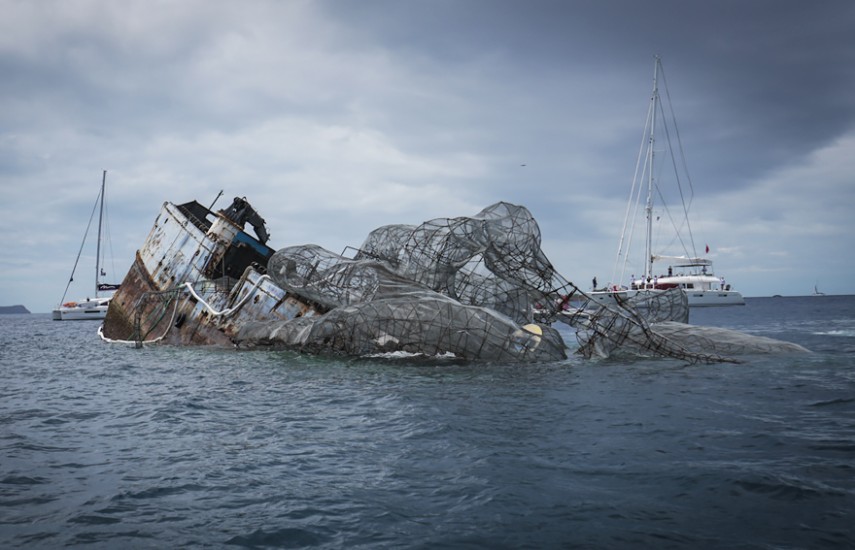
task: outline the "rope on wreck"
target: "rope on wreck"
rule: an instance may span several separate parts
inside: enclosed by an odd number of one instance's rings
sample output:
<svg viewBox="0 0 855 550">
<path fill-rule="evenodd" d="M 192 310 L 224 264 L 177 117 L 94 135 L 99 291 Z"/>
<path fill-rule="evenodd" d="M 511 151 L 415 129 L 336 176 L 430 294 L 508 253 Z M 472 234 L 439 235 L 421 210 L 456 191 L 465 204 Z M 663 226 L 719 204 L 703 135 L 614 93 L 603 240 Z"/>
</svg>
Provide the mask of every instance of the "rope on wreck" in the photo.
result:
<svg viewBox="0 0 855 550">
<path fill-rule="evenodd" d="M 205 307 L 212 316 L 227 316 L 232 314 L 242 307 L 243 305 L 264 280 L 270 279 L 269 275 L 265 274 L 260 276 L 254 284 L 240 301 L 232 307 L 221 311 L 216 311 L 200 296 L 197 293 L 190 282 L 185 282 L 184 285 L 195 299 Z"/>
<path fill-rule="evenodd" d="M 222 311 L 216 311 L 197 293 L 190 282 L 185 282 L 184 285 L 195 299 L 205 307 L 212 316 L 226 316 L 232 314 L 244 305 L 244 304 L 265 279 L 270 279 L 269 275 L 265 274 L 260 276 L 254 284 L 240 301 L 232 307 Z M 172 316 L 163 334 L 156 338 L 151 340 L 134 339 L 130 340 L 111 339 L 106 337 L 103 333 L 103 324 L 98 327 L 98 334 L 102 341 L 109 343 L 127 344 L 139 347 L 143 344 L 151 344 L 156 343 L 164 339 L 173 325 L 178 306 L 179 300 L 175 299 Z"/>
<path fill-rule="evenodd" d="M 173 325 L 177 311 L 179 300 L 175 299 L 172 315 L 162 335 L 152 340 L 136 340 L 138 339 L 129 340 L 111 339 L 106 337 L 103 333 L 103 322 L 98 329 L 98 334 L 102 341 L 112 344 L 124 344 L 133 345 L 136 347 L 140 347 L 144 344 L 151 344 L 156 343 L 164 339 Z"/>
</svg>

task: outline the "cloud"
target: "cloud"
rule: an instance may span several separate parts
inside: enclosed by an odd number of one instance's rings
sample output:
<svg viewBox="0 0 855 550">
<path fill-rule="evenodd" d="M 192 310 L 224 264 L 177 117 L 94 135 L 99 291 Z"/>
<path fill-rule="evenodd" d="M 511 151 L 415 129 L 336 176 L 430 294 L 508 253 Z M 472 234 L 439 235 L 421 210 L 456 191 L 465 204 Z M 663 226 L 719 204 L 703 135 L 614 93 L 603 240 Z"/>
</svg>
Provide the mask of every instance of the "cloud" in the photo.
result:
<svg viewBox="0 0 855 550">
<path fill-rule="evenodd" d="M 840 269 L 837 292 L 851 292 L 844 250 L 852 227 L 846 208 L 852 204 L 851 160 L 855 115 L 852 26 L 855 10 L 851 2 L 725 2 L 689 6 L 677 1 L 596 3 L 485 1 L 264 1 L 105 2 L 98 0 L 23 2 L 5 0 L 0 25 L 0 99 L 0 186 L 4 197 L 0 228 L 8 238 L 0 303 L 25 301 L 29 308 L 47 312 L 64 286 L 105 168 L 115 253 L 128 266 L 164 200 L 210 202 L 223 189 L 222 208 L 234 195 L 246 196 L 267 220 L 275 246 L 314 242 L 334 250 L 357 245 L 372 228 L 389 223 L 418 223 L 432 217 L 470 215 L 501 199 L 526 205 L 540 222 L 547 254 L 569 278 L 605 277 L 613 262 L 651 86 L 654 53 L 662 54 L 695 189 L 693 228 L 698 240 L 712 244 L 717 266 L 747 294 L 795 293 L 818 267 Z M 748 276 L 761 266 L 791 274 L 772 281 Z M 34 269 L 43 274 L 40 283 L 31 281 Z"/>
</svg>

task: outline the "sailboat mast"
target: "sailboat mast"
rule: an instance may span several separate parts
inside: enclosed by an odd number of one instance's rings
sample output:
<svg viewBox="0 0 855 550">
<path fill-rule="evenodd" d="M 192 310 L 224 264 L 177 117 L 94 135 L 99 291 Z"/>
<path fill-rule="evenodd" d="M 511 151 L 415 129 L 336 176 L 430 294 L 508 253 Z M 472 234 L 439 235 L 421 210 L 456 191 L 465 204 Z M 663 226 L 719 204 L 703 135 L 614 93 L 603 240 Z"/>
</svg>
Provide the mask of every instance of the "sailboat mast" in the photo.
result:
<svg viewBox="0 0 855 550">
<path fill-rule="evenodd" d="M 100 282 L 100 259 L 101 255 L 100 251 L 103 215 L 103 214 L 106 174 L 107 170 L 103 170 L 102 183 L 100 194 L 100 205 L 99 216 L 98 235 L 96 247 L 96 262 L 95 293 L 95 297 L 98 299 Z"/>
<path fill-rule="evenodd" d="M 646 232 L 647 230 L 645 249 L 645 270 L 644 279 L 645 281 L 652 276 L 653 270 L 652 238 L 653 216 L 654 159 L 655 132 L 657 115 L 657 110 L 659 101 L 658 92 L 658 72 L 660 60 L 656 55 L 655 62 L 653 84 L 653 90 L 651 99 L 652 103 L 652 114 L 648 144 L 648 189 L 647 200 L 645 209 L 646 213 Z"/>
</svg>

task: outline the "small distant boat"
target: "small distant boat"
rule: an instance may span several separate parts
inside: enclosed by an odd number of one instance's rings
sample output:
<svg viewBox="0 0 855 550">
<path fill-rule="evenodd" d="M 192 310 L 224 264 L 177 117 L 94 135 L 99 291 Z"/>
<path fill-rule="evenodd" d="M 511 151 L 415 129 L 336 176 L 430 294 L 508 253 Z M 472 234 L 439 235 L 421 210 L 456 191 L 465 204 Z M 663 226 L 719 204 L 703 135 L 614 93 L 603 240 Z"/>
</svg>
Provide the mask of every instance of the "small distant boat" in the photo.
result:
<svg viewBox="0 0 855 550">
<path fill-rule="evenodd" d="M 682 145 L 672 146 L 670 139 L 679 137 L 675 122 L 665 120 L 659 92 L 659 80 L 664 78 L 660 57 L 656 56 L 655 61 L 653 90 L 636 171 L 637 176 L 633 181 L 619 245 L 614 277 L 616 281 L 624 280 L 628 259 L 626 252 L 632 241 L 634 221 L 643 205 L 646 221 L 642 272 L 640 277 L 632 276 L 628 286 L 620 283 L 610 283 L 602 288 L 594 288 L 591 297 L 598 302 L 605 303 L 625 300 L 641 293 L 660 293 L 673 288 L 680 288 L 687 294 L 689 307 L 744 305 L 744 297 L 721 277 L 714 275 L 712 260 L 697 255 L 689 221 L 686 195 L 680 183 L 681 174 L 675 174 L 683 212 L 677 217 L 667 210 L 667 204 L 659 204 L 666 212 L 661 215 L 654 215 L 654 196 L 663 196 L 663 191 L 654 177 L 654 151 L 657 123 L 663 127 L 672 166 L 685 171 L 685 164 L 682 160 Z M 653 253 L 654 221 L 670 220 L 674 227 L 675 241 L 681 243 L 683 255 L 666 255 Z M 660 267 L 658 273 L 653 266 L 658 263 Z"/>
<path fill-rule="evenodd" d="M 813 290 L 812 296 L 825 296 L 826 294 L 818 290 L 818 286 L 816 284 L 814 287 L 814 292 Z"/>
<path fill-rule="evenodd" d="M 52 318 L 57 321 L 78 320 L 103 320 L 106 315 L 113 292 L 119 288 L 118 284 L 101 283 L 101 277 L 106 275 L 101 267 L 101 243 L 104 214 L 104 201 L 106 178 L 106 169 L 102 177 L 102 182 L 98 197 L 85 233 L 67 285 L 61 301 L 61 305 L 52 311 Z M 95 289 L 94 297 L 88 297 L 75 301 L 65 301 L 70 286 L 74 279 L 74 275 L 89 232 L 94 215 L 95 207 L 99 208 L 99 216 L 95 266 Z"/>
</svg>

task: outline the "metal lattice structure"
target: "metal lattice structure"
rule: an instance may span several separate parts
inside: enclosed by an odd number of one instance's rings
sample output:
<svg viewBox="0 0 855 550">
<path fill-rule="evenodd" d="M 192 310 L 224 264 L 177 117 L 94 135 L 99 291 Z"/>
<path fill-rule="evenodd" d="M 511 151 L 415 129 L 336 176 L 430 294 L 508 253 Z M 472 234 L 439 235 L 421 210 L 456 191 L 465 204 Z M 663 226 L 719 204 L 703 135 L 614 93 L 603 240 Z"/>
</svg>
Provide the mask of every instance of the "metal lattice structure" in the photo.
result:
<svg viewBox="0 0 855 550">
<path fill-rule="evenodd" d="M 378 259 L 389 265 L 400 275 L 465 304 L 489 307 L 507 315 L 519 323 L 531 323 L 537 305 L 562 299 L 561 290 L 572 295 L 577 289 L 559 277 L 541 249 L 541 233 L 532 215 L 525 207 L 499 202 L 483 210 L 473 217 L 440 218 L 427 221 L 417 226 L 399 225 L 384 226 L 370 233 L 360 248 L 357 257 Z"/>
<path fill-rule="evenodd" d="M 694 361 L 723 361 L 723 357 L 686 349 L 651 330 L 649 320 L 686 320 L 688 309 L 684 294 L 678 292 L 626 302 L 608 308 L 594 307 L 585 294 L 558 274 L 542 251 L 539 226 L 525 207 L 499 202 L 470 217 L 432 219 L 419 225 L 386 225 L 370 233 L 354 258 L 346 258 L 315 245 L 294 246 L 278 250 L 268 261 L 268 274 L 279 287 L 320 305 L 326 314 L 284 321 L 250 323 L 241 328 L 237 341 L 242 346 L 270 345 L 316 353 L 332 352 L 359 355 L 400 351 L 430 355 L 451 354 L 465 359 L 495 361 L 539 361 L 565 359 L 567 349 L 558 331 L 549 325 L 558 320 L 577 328 L 581 355 L 602 356 L 624 347 L 658 355 Z"/>
</svg>

